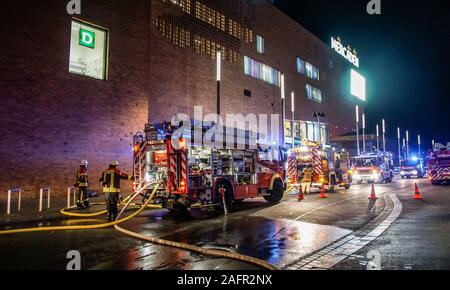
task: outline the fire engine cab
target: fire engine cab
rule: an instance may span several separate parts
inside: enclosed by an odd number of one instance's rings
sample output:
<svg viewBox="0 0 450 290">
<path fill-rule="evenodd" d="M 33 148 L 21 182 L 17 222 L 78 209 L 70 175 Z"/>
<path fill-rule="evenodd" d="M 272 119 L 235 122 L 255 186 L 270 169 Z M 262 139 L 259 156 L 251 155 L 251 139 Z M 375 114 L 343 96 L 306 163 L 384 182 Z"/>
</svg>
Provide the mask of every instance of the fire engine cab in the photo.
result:
<svg viewBox="0 0 450 290">
<path fill-rule="evenodd" d="M 391 183 L 394 177 L 393 166 L 393 158 L 391 153 L 387 152 L 379 152 L 377 153 L 368 153 L 357 156 L 352 158 L 352 177 L 353 181 L 359 184 L 365 181 L 369 183 Z"/>
<path fill-rule="evenodd" d="M 293 148 L 290 153 L 288 160 L 289 183 L 294 184 L 302 180 L 304 170 L 308 167 L 312 169 L 312 186 L 320 188 L 323 184 L 328 187 L 331 192 L 337 187 L 342 187 L 346 189 L 350 189 L 350 182 L 348 172 L 350 168 L 350 161 L 349 154 L 344 152 L 341 153 L 335 152 L 330 149 L 325 149 L 322 144 L 315 142 L 302 142 L 302 146 Z"/>
<path fill-rule="evenodd" d="M 177 137 L 173 134 L 181 127 L 176 128 L 167 123 L 146 125 L 145 134 L 139 133 L 134 136 L 134 163 L 135 187 L 149 185 L 146 192 L 152 192 L 152 183 L 157 182 L 162 183 L 161 190 L 157 193 L 157 198 L 163 206 L 170 210 L 181 211 L 189 211 L 196 208 L 208 210 L 220 208 L 224 210 L 224 202 L 227 209 L 233 204 L 249 198 L 262 197 L 270 203 L 278 203 L 282 198 L 285 191 L 285 174 L 284 167 L 286 155 L 281 147 L 258 145 L 252 132 L 223 128 L 223 140 L 236 140 L 231 146 L 227 145 L 221 146 L 204 144 L 203 137 L 214 125 L 201 125 L 200 131 L 202 138 L 197 138 L 198 127 L 191 125 L 190 129 L 184 129 L 182 137 Z M 234 132 L 230 137 L 229 131 Z"/>
<path fill-rule="evenodd" d="M 447 146 L 437 143 L 434 149 L 430 154 L 428 159 L 429 169 L 429 179 L 433 185 L 450 184 L 450 143 L 447 144 Z"/>
</svg>

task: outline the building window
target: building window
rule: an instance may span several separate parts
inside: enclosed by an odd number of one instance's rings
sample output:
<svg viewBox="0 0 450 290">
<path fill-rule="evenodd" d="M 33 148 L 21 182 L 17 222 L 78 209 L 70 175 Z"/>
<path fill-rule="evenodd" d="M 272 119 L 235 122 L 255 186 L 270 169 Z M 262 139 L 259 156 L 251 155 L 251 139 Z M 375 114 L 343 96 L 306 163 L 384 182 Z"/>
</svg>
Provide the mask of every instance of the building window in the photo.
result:
<svg viewBox="0 0 450 290">
<path fill-rule="evenodd" d="M 301 137 L 300 135 L 301 140 L 304 140 L 312 142 L 320 142 L 324 144 L 329 144 L 329 131 L 326 125 L 322 123 L 320 125 L 316 122 L 305 122 L 301 121 L 303 122 L 300 122 Z"/>
<path fill-rule="evenodd" d="M 259 35 L 257 35 L 256 38 L 257 52 L 261 54 L 264 54 L 265 52 L 265 42 L 263 37 Z"/>
<path fill-rule="evenodd" d="M 248 43 L 253 43 L 253 32 L 250 28 L 246 27 L 245 26 L 244 33 L 245 37 L 244 38 L 247 44 Z"/>
<path fill-rule="evenodd" d="M 306 94 L 308 99 L 316 102 L 321 103 L 323 102 L 322 91 L 319 89 L 314 87 L 309 84 L 307 84 L 306 87 Z"/>
<path fill-rule="evenodd" d="M 69 64 L 69 72 L 72 73 L 97 79 L 104 80 L 107 78 L 107 52 L 108 34 L 107 30 L 102 28 L 79 21 L 73 19 L 71 27 L 70 59 Z"/>
<path fill-rule="evenodd" d="M 225 16 L 217 11 L 213 9 L 198 1 L 197 1 L 195 5 L 195 14 L 196 18 L 201 20 L 211 25 L 220 30 L 225 31 Z"/>
<path fill-rule="evenodd" d="M 241 24 L 236 21 L 232 19 L 229 19 L 228 24 L 228 30 L 229 34 L 239 39 L 242 39 L 242 36 L 243 32 Z"/>
<path fill-rule="evenodd" d="M 246 56 L 244 58 L 244 71 L 245 75 L 264 81 L 270 84 L 278 87 L 280 86 L 281 74 L 280 72 L 267 65 L 260 63 Z"/>
<path fill-rule="evenodd" d="M 308 62 L 305 61 L 299 58 L 297 58 L 297 70 L 299 73 L 304 75 L 314 80 L 320 80 L 320 70 L 316 67 Z"/>
<path fill-rule="evenodd" d="M 183 12 L 185 12 L 189 14 L 191 13 L 191 0 L 163 0 L 163 2 L 171 3 L 172 4 L 181 8 Z"/>
<path fill-rule="evenodd" d="M 216 40 L 191 32 L 188 28 L 173 21 L 170 17 L 163 16 L 159 16 L 154 18 L 154 24 L 163 37 L 167 38 L 174 45 L 183 48 L 187 48 L 189 47 L 199 54 L 208 55 L 210 59 L 215 59 L 216 57 L 217 50 L 221 49 L 224 60 L 234 64 L 240 60 L 240 55 L 238 51 L 232 48 L 227 47 Z"/>
</svg>

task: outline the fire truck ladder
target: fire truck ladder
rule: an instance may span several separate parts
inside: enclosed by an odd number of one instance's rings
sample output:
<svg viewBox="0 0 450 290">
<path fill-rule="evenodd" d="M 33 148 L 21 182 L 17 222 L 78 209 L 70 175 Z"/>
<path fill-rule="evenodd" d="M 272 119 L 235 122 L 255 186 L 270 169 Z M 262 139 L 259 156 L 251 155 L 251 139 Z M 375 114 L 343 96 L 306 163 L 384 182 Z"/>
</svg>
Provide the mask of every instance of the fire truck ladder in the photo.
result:
<svg viewBox="0 0 450 290">
<path fill-rule="evenodd" d="M 142 133 L 137 133 L 133 138 L 133 149 L 134 153 L 133 172 L 134 177 L 135 175 L 135 180 L 133 185 L 135 190 L 139 190 L 146 182 L 146 176 L 145 176 L 147 164 L 146 151 L 146 142 L 144 137 Z"/>
</svg>

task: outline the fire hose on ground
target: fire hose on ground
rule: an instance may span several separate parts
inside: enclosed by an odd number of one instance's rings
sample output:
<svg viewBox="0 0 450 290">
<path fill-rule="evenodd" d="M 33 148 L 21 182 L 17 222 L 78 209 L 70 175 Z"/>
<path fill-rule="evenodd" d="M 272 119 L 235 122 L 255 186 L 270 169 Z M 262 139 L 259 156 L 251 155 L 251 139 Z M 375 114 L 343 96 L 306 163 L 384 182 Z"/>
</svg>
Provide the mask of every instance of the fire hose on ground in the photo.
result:
<svg viewBox="0 0 450 290">
<path fill-rule="evenodd" d="M 19 229 L 0 231 L 0 235 L 27 233 L 36 232 L 59 231 L 85 230 L 90 229 L 99 229 L 114 226 L 115 229 L 123 234 L 145 241 L 152 243 L 171 247 L 198 253 L 209 256 L 220 258 L 226 258 L 240 261 L 256 265 L 269 270 L 280 270 L 277 267 L 263 260 L 248 256 L 236 253 L 231 253 L 223 251 L 204 248 L 188 244 L 171 241 L 145 235 L 127 230 L 118 225 L 132 219 L 147 209 L 154 197 L 158 189 L 159 185 L 157 184 L 147 201 L 134 213 L 122 219 L 120 218 L 132 203 L 136 197 L 144 191 L 146 187 L 144 187 L 128 198 L 128 201 L 120 212 L 116 221 L 107 223 L 93 225 L 71 226 L 66 226 L 44 227 Z M 89 214 L 67 213 L 67 208 L 60 211 L 64 214 L 75 217 L 94 217 L 107 213 L 105 211 Z"/>
</svg>

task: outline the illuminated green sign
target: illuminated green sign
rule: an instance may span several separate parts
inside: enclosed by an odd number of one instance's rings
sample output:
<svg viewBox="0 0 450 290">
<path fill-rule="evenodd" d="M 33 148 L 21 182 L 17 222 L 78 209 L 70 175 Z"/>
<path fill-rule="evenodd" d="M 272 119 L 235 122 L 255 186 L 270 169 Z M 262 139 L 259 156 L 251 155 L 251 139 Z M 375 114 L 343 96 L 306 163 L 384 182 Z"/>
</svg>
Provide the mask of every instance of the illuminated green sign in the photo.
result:
<svg viewBox="0 0 450 290">
<path fill-rule="evenodd" d="M 79 44 L 82 46 L 94 49 L 95 47 L 95 33 L 91 31 L 86 30 L 82 28 L 80 28 L 79 35 Z"/>
</svg>

